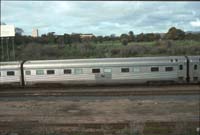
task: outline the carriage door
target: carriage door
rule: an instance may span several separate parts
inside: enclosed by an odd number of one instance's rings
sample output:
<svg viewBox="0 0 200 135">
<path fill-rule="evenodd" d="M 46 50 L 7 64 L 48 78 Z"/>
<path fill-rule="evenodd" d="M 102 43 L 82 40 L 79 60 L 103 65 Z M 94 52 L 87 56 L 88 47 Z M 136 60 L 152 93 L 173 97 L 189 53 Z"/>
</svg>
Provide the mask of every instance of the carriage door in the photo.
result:
<svg viewBox="0 0 200 135">
<path fill-rule="evenodd" d="M 95 73 L 95 78 L 97 82 L 105 82 L 111 80 L 112 74 L 111 68 L 102 68 L 101 70 L 99 69 L 93 69 L 92 72 Z"/>
</svg>

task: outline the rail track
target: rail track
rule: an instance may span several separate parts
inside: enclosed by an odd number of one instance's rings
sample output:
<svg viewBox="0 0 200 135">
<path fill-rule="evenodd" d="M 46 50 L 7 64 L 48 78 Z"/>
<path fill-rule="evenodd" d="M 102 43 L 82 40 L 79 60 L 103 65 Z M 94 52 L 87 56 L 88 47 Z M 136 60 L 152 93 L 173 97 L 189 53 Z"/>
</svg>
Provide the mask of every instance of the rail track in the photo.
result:
<svg viewBox="0 0 200 135">
<path fill-rule="evenodd" d="M 164 86 L 150 86 L 152 87 L 144 86 L 109 86 L 101 87 L 103 86 L 97 87 L 48 87 L 44 88 L 40 87 L 28 87 L 30 88 L 23 87 L 19 87 L 7 88 L 9 87 L 0 90 L 0 97 L 19 97 L 34 96 L 32 97 L 41 96 L 138 96 L 142 95 L 146 96 L 151 95 L 189 95 L 200 94 L 200 85 L 173 85 L 171 86 L 168 85 Z"/>
</svg>

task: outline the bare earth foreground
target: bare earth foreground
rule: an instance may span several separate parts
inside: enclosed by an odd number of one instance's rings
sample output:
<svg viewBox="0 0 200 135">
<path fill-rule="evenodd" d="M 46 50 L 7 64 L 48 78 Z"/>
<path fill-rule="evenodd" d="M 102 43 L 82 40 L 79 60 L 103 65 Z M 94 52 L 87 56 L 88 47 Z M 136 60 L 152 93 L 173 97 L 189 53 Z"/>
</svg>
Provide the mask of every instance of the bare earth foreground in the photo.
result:
<svg viewBox="0 0 200 135">
<path fill-rule="evenodd" d="M 121 123 L 125 122 L 140 123 L 144 123 L 149 121 L 154 122 L 182 122 L 180 123 L 189 122 L 194 122 L 198 123 L 199 121 L 200 108 L 199 103 L 199 95 L 182 95 L 177 96 L 147 96 L 105 97 L 34 97 L 8 98 L 0 98 L 0 128 L 1 134 L 16 133 L 20 133 L 22 131 L 27 133 L 36 132 L 35 129 L 39 132 L 38 128 L 34 128 L 34 124 L 35 122 L 35 127 L 41 124 L 40 129 L 44 134 L 44 130 L 48 130 L 46 124 L 53 125 L 61 125 L 73 123 L 73 124 L 88 123 L 92 124 L 99 123 Z M 69 130 L 63 126 L 54 130 L 57 131 L 61 131 L 63 132 Z M 200 126 L 196 124 L 193 128 L 197 128 Z M 50 129 L 53 131 L 53 128 Z M 97 135 L 97 129 L 96 132 Z"/>
</svg>

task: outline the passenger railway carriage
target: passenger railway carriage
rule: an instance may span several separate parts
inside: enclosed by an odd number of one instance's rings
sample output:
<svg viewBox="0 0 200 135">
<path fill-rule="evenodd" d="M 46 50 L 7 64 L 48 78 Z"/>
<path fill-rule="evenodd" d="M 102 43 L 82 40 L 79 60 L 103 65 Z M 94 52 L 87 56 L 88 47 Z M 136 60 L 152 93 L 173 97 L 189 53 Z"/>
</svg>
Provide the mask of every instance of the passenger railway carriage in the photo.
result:
<svg viewBox="0 0 200 135">
<path fill-rule="evenodd" d="M 18 86 L 21 82 L 21 62 L 17 61 L 19 62 L 1 62 L 0 65 L 0 84 L 18 84 Z"/>
<path fill-rule="evenodd" d="M 1 84 L 20 83 L 23 85 L 28 85 L 49 83 L 64 84 L 104 84 L 139 83 L 162 82 L 189 83 L 196 83 L 200 82 L 200 56 L 170 56 L 166 57 L 147 57 L 125 58 L 109 58 L 87 59 L 81 59 L 59 60 L 44 60 L 36 61 L 14 62 L 1 62 Z"/>
<path fill-rule="evenodd" d="M 95 83 L 99 84 L 112 83 L 143 83 L 153 81 L 171 81 L 182 82 L 186 80 L 187 75 L 186 71 L 187 61 L 185 57 L 147 57 L 145 58 L 115 58 L 93 59 L 86 59 L 58 60 L 36 61 L 28 61 L 23 65 L 24 73 L 24 78 L 25 84 L 44 83 L 70 83 L 68 84 L 75 83 Z"/>
</svg>

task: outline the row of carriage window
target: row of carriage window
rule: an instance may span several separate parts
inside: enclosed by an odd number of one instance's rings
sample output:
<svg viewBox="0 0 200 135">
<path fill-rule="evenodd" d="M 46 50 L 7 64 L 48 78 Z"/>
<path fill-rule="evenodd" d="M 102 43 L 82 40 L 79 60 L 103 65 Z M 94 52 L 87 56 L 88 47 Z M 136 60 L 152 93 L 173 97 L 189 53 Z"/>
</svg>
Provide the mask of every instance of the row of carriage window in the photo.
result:
<svg viewBox="0 0 200 135">
<path fill-rule="evenodd" d="M 123 73 L 127 73 L 130 72 L 130 68 L 121 68 L 121 72 Z M 83 72 L 83 70 L 78 68 L 74 70 L 75 74 L 82 74 Z M 72 74 L 72 70 L 70 69 L 64 69 L 63 72 L 65 74 Z M 159 67 L 151 67 L 151 72 L 159 72 Z M 99 73 L 101 72 L 100 68 L 94 68 L 93 70 L 92 68 L 92 73 Z M 44 70 L 36 70 L 36 75 L 44 75 Z M 7 71 L 7 76 L 14 76 L 15 74 L 15 72 L 13 71 Z M 47 70 L 47 75 L 50 75 L 55 74 L 55 70 Z M 165 67 L 165 71 L 168 72 L 175 70 L 172 68 L 174 67 Z M 109 68 L 105 68 L 104 71 L 104 73 L 110 73 L 113 71 Z M 140 69 L 138 68 L 133 68 L 133 72 L 140 72 Z M 30 70 L 26 70 L 28 71 L 25 71 L 26 76 L 27 75 L 31 75 L 31 71 Z M 179 70 L 183 70 L 183 65 L 179 65 Z M 197 65 L 194 65 L 194 70 L 197 70 Z M 1 77 L 1 73 L 0 75 Z"/>
<path fill-rule="evenodd" d="M 130 72 L 130 68 L 121 68 L 121 73 L 126 73 Z M 94 68 L 93 70 L 92 68 L 92 73 L 101 73 L 101 69 L 99 68 Z M 63 72 L 65 74 L 72 74 L 72 70 L 70 69 L 64 69 Z M 36 70 L 36 75 L 44 75 L 44 70 Z M 75 69 L 74 72 L 76 74 L 82 74 L 83 72 L 83 70 L 81 69 Z M 152 67 L 151 70 L 151 72 L 159 72 L 159 68 L 157 67 Z M 50 75 L 55 74 L 55 70 L 47 70 L 47 75 Z M 105 68 L 104 71 L 104 73 L 110 73 L 113 71 L 109 68 Z M 166 66 L 165 71 L 170 72 L 168 71 L 173 71 L 173 67 L 167 67 Z M 140 71 L 139 68 L 134 68 L 133 72 L 138 72 Z M 31 72 L 30 71 L 26 71 L 26 75 L 31 75 Z"/>
</svg>

